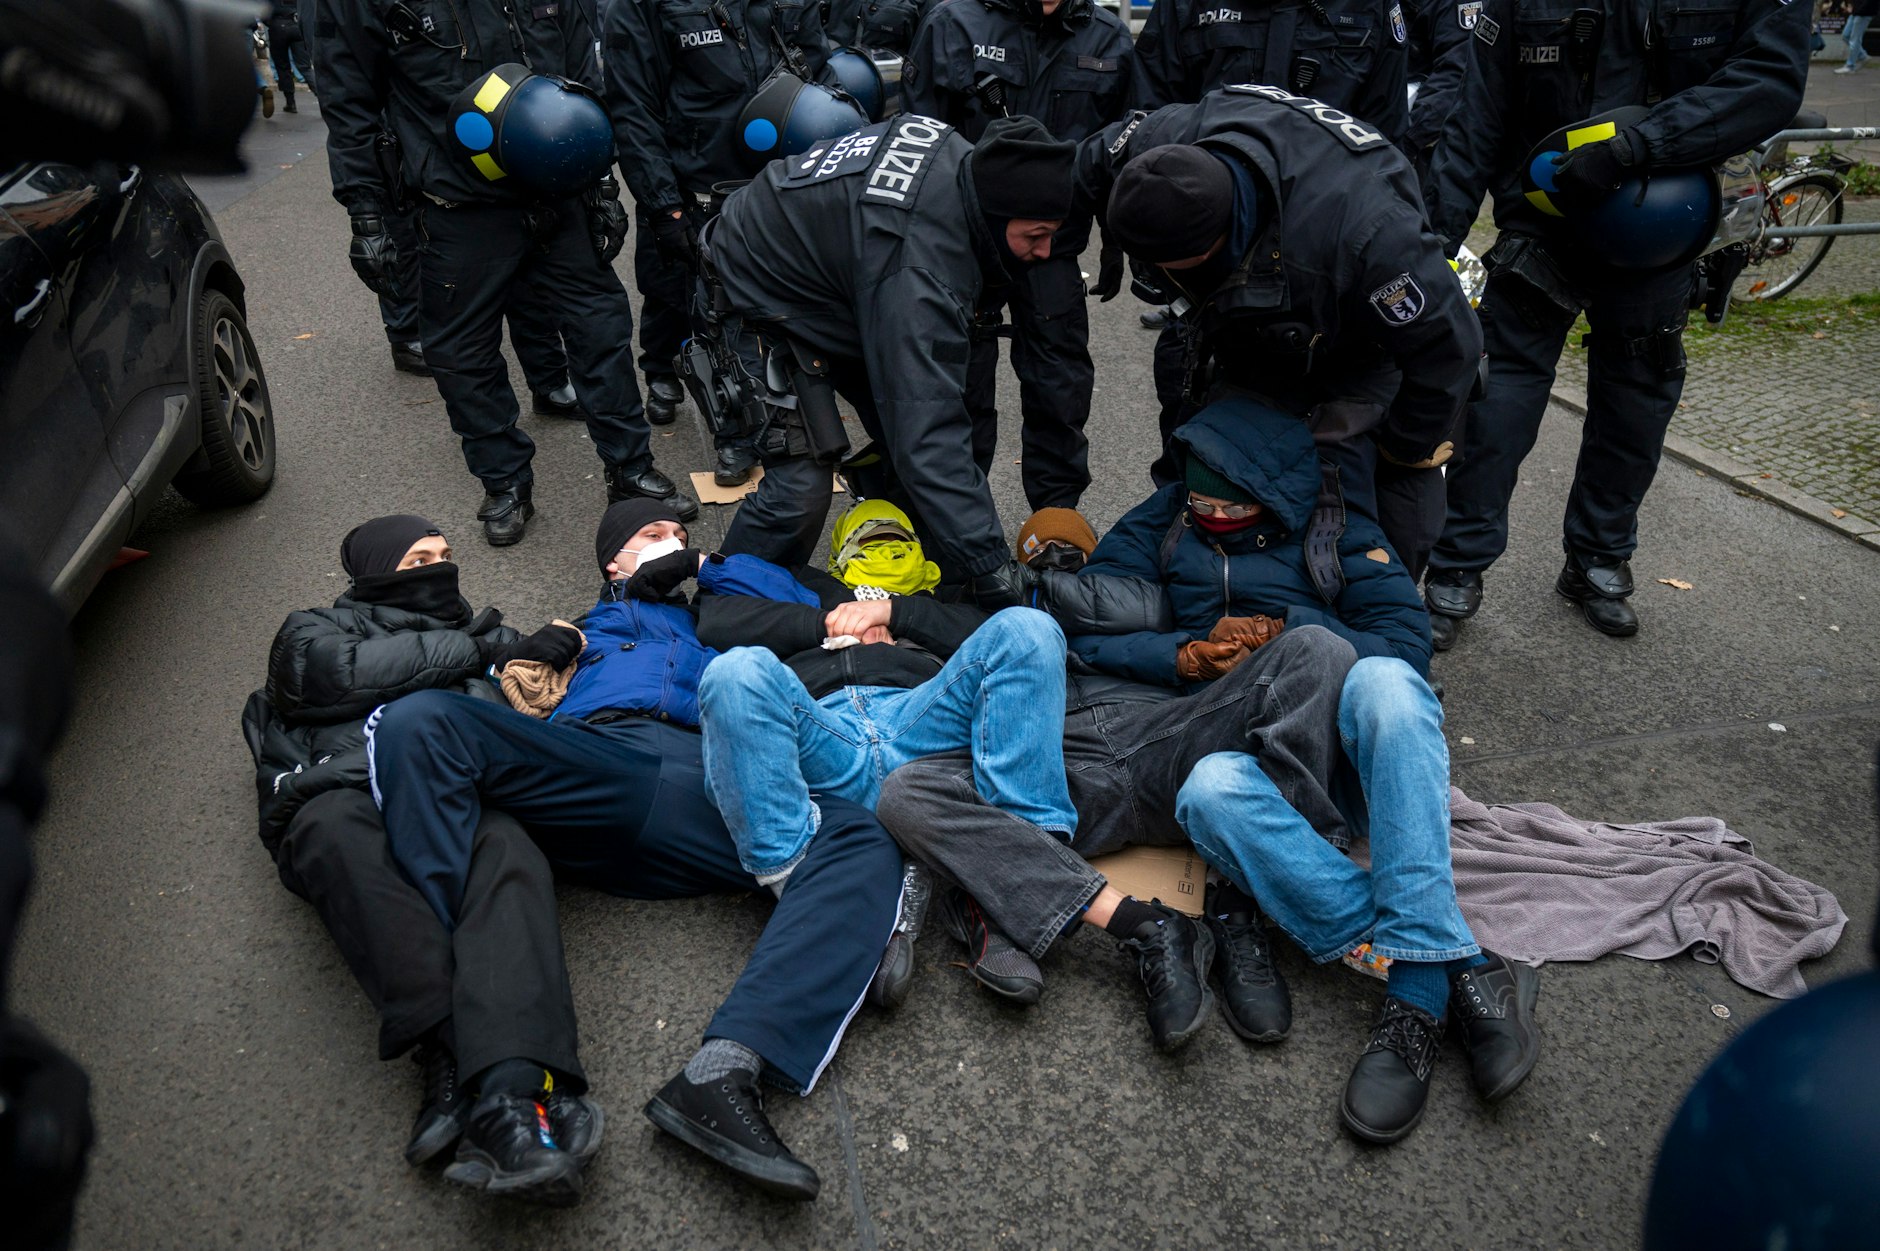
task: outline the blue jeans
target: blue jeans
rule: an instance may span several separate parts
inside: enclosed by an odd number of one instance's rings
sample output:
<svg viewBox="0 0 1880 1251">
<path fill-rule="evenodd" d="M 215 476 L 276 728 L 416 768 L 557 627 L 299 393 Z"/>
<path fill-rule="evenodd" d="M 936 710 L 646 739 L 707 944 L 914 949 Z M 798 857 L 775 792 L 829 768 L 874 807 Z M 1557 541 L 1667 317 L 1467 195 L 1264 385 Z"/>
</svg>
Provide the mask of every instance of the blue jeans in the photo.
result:
<svg viewBox="0 0 1880 1251">
<path fill-rule="evenodd" d="M 1846 65 L 1854 66 L 1868 58 L 1864 50 L 1864 37 L 1873 20 L 1871 16 L 1850 16 L 1846 22 L 1843 33 L 1847 48 Z"/>
<path fill-rule="evenodd" d="M 1358 660 L 1344 680 L 1337 725 L 1344 750 L 1358 771 L 1369 810 L 1371 869 L 1364 870 L 1326 841 L 1282 797 L 1251 754 L 1218 752 L 1199 761 L 1177 797 L 1177 816 L 1204 858 L 1245 889 L 1313 960 L 1327 963 L 1368 940 L 1377 955 L 1414 962 L 1444 962 L 1480 952 L 1458 906 L 1452 877 L 1449 841 L 1449 764 L 1439 703 L 1423 678 L 1399 658 L 1368 657 Z"/>
<path fill-rule="evenodd" d="M 810 791 L 830 793 L 872 808 L 889 773 L 914 759 L 970 747 L 976 788 L 987 803 L 1068 840 L 1077 828 L 1061 756 L 1066 675 L 1064 635 L 1049 615 L 1024 607 L 1001 610 L 975 631 L 935 677 L 912 689 L 851 685 L 814 700 L 794 672 L 766 648 L 742 647 L 726 652 L 708 665 L 699 687 L 707 790 L 726 822 L 747 872 L 772 880 L 794 868 L 817 831 Z"/>
</svg>

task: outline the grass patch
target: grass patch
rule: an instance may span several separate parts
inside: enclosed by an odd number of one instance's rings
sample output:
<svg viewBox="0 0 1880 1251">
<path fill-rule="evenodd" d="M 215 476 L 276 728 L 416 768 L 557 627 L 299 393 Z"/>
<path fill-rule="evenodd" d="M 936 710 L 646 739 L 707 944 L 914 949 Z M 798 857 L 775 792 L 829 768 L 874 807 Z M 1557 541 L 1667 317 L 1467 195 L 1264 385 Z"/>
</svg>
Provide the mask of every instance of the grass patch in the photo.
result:
<svg viewBox="0 0 1880 1251">
<path fill-rule="evenodd" d="M 1693 314 L 1692 329 L 1685 337 L 1686 348 L 1693 353 L 1787 343 L 1799 340 L 1822 340 L 1872 334 L 1880 325 L 1880 293 L 1864 293 L 1841 297 L 1794 297 L 1772 302 L 1733 302 L 1724 325 L 1711 328 L 1699 314 Z"/>
</svg>

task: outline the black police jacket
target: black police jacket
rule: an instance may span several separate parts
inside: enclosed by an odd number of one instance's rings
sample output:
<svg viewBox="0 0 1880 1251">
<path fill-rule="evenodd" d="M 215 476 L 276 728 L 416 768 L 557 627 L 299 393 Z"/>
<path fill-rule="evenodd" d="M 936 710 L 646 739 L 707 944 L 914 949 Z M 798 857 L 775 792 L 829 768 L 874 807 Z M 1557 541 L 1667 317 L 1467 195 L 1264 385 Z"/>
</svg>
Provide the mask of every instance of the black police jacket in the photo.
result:
<svg viewBox="0 0 1880 1251">
<path fill-rule="evenodd" d="M 299 808 L 317 795 L 333 789 L 366 787 L 368 781 L 364 721 L 377 706 L 418 690 L 448 689 L 501 701 L 499 689 L 483 677 L 479 637 L 507 643 L 520 637 L 492 609 L 467 622 L 453 623 L 391 607 L 362 603 L 342 594 L 332 607 L 290 613 L 271 644 L 265 688 L 252 692 L 242 714 L 242 731 L 255 761 L 261 839 L 272 854 Z"/>
<path fill-rule="evenodd" d="M 821 76 L 827 56 L 818 4 L 811 0 L 614 0 L 604 20 L 604 55 L 608 104 L 621 168 L 630 193 L 642 208 L 655 213 L 678 207 L 689 194 L 704 195 L 714 183 L 748 176 L 736 142 L 738 116 L 781 60 L 778 39 L 792 50 L 811 79 Z"/>
<path fill-rule="evenodd" d="M 849 47 L 880 50 L 905 55 L 911 45 L 920 22 L 935 5 L 937 0 L 823 0 L 822 8 L 824 29 L 830 48 Z"/>
<path fill-rule="evenodd" d="M 1231 274 L 1194 313 L 1203 353 L 1232 368 L 1215 372 L 1301 414 L 1340 398 L 1391 406 L 1376 443 L 1389 458 L 1408 465 L 1426 461 L 1449 439 L 1476 373 L 1482 335 L 1465 295 L 1424 222 L 1417 180 L 1406 159 L 1381 133 L 1324 104 L 1268 87 L 1229 87 L 1193 105 L 1174 105 L 1114 125 L 1080 145 L 1077 179 L 1080 197 L 1103 206 L 1118 171 L 1135 155 L 1169 143 L 1196 144 L 1244 164 L 1262 187 L 1264 220 Z"/>
<path fill-rule="evenodd" d="M 1438 148 L 1433 173 L 1432 225 L 1452 254 L 1469 232 L 1486 189 L 1494 195 L 1496 224 L 1503 229 L 1545 235 L 1551 219 L 1525 201 L 1520 184 L 1520 167 L 1536 144 L 1562 126 L 1624 105 L 1648 105 L 1651 114 L 1637 127 L 1649 166 L 1707 166 L 1741 153 L 1790 123 L 1800 104 L 1808 70 L 1809 6 L 1781 0 L 1602 0 L 1589 0 L 1604 16 L 1588 38 L 1576 38 L 1574 15 L 1583 0 L 1486 0 L 1473 28 L 1474 65 Z"/>
<path fill-rule="evenodd" d="M 960 0 L 939 6 L 920 27 L 904 66 L 902 83 L 906 110 L 943 120 L 976 143 L 991 120 L 1003 116 L 1031 116 L 1045 125 L 1058 140 L 1076 142 L 1121 116 L 1128 102 L 1134 49 L 1127 28 L 1111 13 L 1089 0 L 1065 0 L 1056 13 L 1044 17 L 1034 0 Z"/>
<path fill-rule="evenodd" d="M 1205 94 L 1230 84 L 1265 84 L 1323 101 L 1363 120 L 1396 143 L 1408 129 L 1406 0 L 1156 0 L 1136 44 L 1135 106 L 1145 109 L 1197 101 Z"/>
<path fill-rule="evenodd" d="M 987 482 L 973 461 L 965 393 L 971 320 L 989 267 L 1004 281 L 965 163 L 973 146 L 950 127 L 905 113 L 768 166 L 750 186 L 731 196 L 709 233 L 707 246 L 730 304 L 748 320 L 774 323 L 814 350 L 863 364 L 879 421 L 878 437 L 926 527 L 924 539 L 946 564 L 968 578 L 989 573 L 1010 559 Z"/>
<path fill-rule="evenodd" d="M 461 157 L 449 133 L 451 105 L 468 84 L 500 64 L 516 63 L 600 89 L 592 48 L 596 36 L 588 20 L 589 0 L 314 0 L 315 59 L 334 195 L 353 214 L 382 213 L 391 206 L 393 190 L 378 150 L 379 135 L 389 127 L 401 147 L 399 171 L 406 192 L 455 203 L 524 203 L 538 197 L 506 180 L 488 181 Z"/>
<path fill-rule="evenodd" d="M 1457 105 L 1470 62 L 1470 31 L 1481 10 L 1476 0 L 1405 0 L 1409 27 L 1407 76 L 1418 88 L 1410 109 L 1409 125 L 1402 146 L 1407 153 L 1418 153 L 1437 144 L 1446 121 Z"/>
</svg>

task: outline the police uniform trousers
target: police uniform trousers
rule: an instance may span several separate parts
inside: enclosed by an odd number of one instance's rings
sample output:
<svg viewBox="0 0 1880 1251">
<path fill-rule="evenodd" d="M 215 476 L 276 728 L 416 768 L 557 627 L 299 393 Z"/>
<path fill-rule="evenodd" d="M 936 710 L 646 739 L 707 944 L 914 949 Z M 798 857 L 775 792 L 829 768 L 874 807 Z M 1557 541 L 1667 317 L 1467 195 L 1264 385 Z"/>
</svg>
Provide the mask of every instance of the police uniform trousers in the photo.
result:
<svg viewBox="0 0 1880 1251">
<path fill-rule="evenodd" d="M 520 819 L 561 875 L 630 899 L 663 899 L 761 890 L 739 863 L 736 846 L 706 792 L 701 736 L 695 731 L 641 716 L 596 726 L 577 720 L 539 721 L 488 701 L 449 692 L 425 691 L 389 704 L 367 725 L 373 784 L 391 831 L 392 852 L 440 917 L 454 913 L 462 926 L 473 868 L 472 837 L 486 803 Z M 809 852 L 792 874 L 747 966 L 705 1030 L 705 1037 L 733 1039 L 758 1052 L 776 1078 L 807 1092 L 830 1058 L 873 975 L 898 914 L 902 871 L 901 851 L 869 810 L 840 798 L 814 794 L 822 820 Z"/>
<path fill-rule="evenodd" d="M 634 258 L 635 283 L 641 295 L 638 366 L 649 382 L 657 377 L 676 378 L 676 361 L 683 342 L 691 334 L 688 313 L 694 282 L 692 271 L 681 261 L 661 250 L 657 245 L 649 214 L 635 207 L 636 232 Z"/>
<path fill-rule="evenodd" d="M 566 340 L 569 376 L 585 414 L 589 434 L 604 464 L 636 472 L 651 464 L 650 437 L 631 360 L 632 319 L 629 299 L 616 274 L 594 254 L 579 202 L 569 199 L 530 206 L 421 204 L 420 324 L 426 357 L 471 470 L 491 493 L 532 482 L 533 441 L 518 426 L 519 410 L 500 348 L 502 318 L 520 287 L 532 284 L 557 311 L 555 321 Z"/>
<path fill-rule="evenodd" d="M 1087 298 L 1078 255 L 1055 251 L 1047 260 L 1018 267 L 1010 286 L 987 292 L 990 300 L 980 306 L 980 317 L 996 316 L 1002 303 L 1009 303 L 1012 319 L 1011 364 L 1019 380 L 1022 420 L 1022 483 L 1030 508 L 1075 507 L 1090 482 L 1086 434 L 1094 384 L 1094 368 L 1090 354 Z M 973 422 L 973 454 L 982 471 L 989 472 L 996 449 L 998 415 L 996 405 L 998 338 L 988 333 L 974 340 L 965 400 Z"/>
<path fill-rule="evenodd" d="M 393 1059 L 435 1029 L 450 1048 L 465 1079 L 504 1059 L 526 1058 L 586 1087 L 577 1052 L 576 1020 L 564 959 L 552 874 L 548 861 L 511 816 L 485 811 L 476 824 L 468 860 L 463 903 L 455 930 L 446 929 L 394 861 L 378 808 L 364 790 L 342 789 L 316 795 L 295 814 L 274 854 L 283 885 L 314 906 L 348 966 L 380 1018 L 379 1055 Z"/>
<path fill-rule="evenodd" d="M 1589 326 L 1587 411 L 1575 474 L 1564 511 L 1563 542 L 1565 551 L 1585 564 L 1627 560 L 1637 547 L 1637 511 L 1653 479 L 1683 385 L 1684 359 L 1681 342 L 1692 282 L 1690 267 L 1648 276 L 1576 273 L 1585 293 Z M 1483 571 L 1505 551 L 1508 538 L 1508 509 L 1521 463 L 1534 445 L 1574 314 L 1537 297 L 1529 286 L 1510 275 L 1492 276 L 1480 307 L 1489 371 L 1485 398 L 1470 405 L 1458 454 L 1450 464 L 1446 524 L 1430 562 L 1431 570 Z"/>
</svg>

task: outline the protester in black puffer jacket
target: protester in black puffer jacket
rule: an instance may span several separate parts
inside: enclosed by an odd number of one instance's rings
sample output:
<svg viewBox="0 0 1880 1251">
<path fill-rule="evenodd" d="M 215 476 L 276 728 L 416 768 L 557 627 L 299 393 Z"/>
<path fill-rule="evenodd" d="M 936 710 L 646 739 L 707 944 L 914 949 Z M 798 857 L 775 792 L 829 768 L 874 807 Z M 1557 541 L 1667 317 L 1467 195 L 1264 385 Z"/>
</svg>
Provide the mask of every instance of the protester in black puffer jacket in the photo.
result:
<svg viewBox="0 0 1880 1251">
<path fill-rule="evenodd" d="M 493 608 L 476 615 L 460 594 L 449 545 L 429 520 L 404 514 L 366 522 L 346 536 L 340 558 L 352 584 L 330 607 L 290 613 L 270 648 L 266 687 L 251 694 L 241 721 L 256 764 L 261 836 L 287 888 L 312 903 L 380 1017 L 379 1055 L 389 1060 L 416 1046 L 425 1073 L 424 1096 L 405 1156 L 420 1165 L 462 1140 L 447 1177 L 464 1184 L 560 1204 L 578 1198 L 580 1166 L 599 1144 L 600 1113 L 585 1091 L 549 864 L 518 823 L 503 813 L 487 812 L 477 832 L 464 908 L 454 929 L 446 929 L 394 862 L 369 784 L 365 721 L 382 705 L 419 690 L 452 690 L 504 702 L 490 675 L 509 660 L 532 659 L 563 668 L 580 650 L 579 632 L 555 625 L 523 638 Z M 554 1146 L 503 1140 L 510 1121 L 535 1126 L 538 1104 L 553 1126 Z"/>
</svg>

